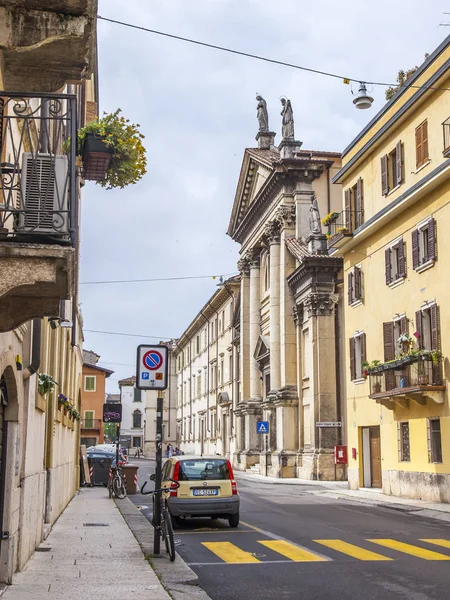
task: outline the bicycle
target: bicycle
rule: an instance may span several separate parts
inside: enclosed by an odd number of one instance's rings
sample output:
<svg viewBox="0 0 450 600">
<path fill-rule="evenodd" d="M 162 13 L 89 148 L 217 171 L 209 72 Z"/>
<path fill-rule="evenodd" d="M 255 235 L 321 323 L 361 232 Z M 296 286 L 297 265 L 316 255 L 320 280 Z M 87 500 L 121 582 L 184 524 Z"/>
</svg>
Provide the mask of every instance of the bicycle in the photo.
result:
<svg viewBox="0 0 450 600">
<path fill-rule="evenodd" d="M 153 516 L 152 525 L 157 531 L 164 543 L 171 562 L 175 561 L 176 556 L 175 551 L 175 546 L 173 529 L 171 517 L 164 494 L 164 492 L 169 491 L 165 488 L 157 489 L 151 492 L 143 493 L 147 483 L 146 481 L 141 488 L 141 494 L 146 496 L 153 495 Z M 155 504 L 154 499 L 156 494 L 161 495 L 160 510 L 160 526 L 156 525 L 155 520 Z M 179 488 L 179 483 L 173 480 L 169 480 L 174 484 Z M 149 478 L 154 481 L 154 474 Z"/>
<path fill-rule="evenodd" d="M 109 498 L 112 498 L 113 494 L 119 499 L 122 499 L 126 497 L 126 491 L 124 475 L 121 466 L 122 462 L 119 462 L 117 466 L 112 466 L 110 469 L 110 473 L 107 486 L 109 494 Z"/>
</svg>

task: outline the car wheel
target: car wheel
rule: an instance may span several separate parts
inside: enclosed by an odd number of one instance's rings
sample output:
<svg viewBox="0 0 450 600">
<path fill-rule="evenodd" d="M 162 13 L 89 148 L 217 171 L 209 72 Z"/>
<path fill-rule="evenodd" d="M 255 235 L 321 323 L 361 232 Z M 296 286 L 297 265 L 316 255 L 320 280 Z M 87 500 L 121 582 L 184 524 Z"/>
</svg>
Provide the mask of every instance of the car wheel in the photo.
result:
<svg viewBox="0 0 450 600">
<path fill-rule="evenodd" d="M 239 513 L 235 513 L 237 514 L 230 515 L 228 519 L 229 525 L 231 528 L 235 528 L 238 527 L 239 523 Z"/>
</svg>

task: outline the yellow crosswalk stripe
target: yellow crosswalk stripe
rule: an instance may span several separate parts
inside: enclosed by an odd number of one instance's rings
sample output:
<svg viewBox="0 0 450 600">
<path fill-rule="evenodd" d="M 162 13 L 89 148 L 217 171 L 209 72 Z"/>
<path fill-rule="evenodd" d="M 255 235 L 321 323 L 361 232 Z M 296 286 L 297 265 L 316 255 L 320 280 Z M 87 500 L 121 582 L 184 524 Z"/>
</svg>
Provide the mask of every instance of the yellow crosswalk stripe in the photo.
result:
<svg viewBox="0 0 450 600">
<path fill-rule="evenodd" d="M 203 545 L 227 563 L 257 563 L 261 562 L 250 553 L 242 550 L 230 542 L 202 542 Z"/>
<path fill-rule="evenodd" d="M 257 542 L 268 548 L 296 562 L 312 562 L 327 561 L 327 559 L 295 545 L 283 540 L 266 540 Z"/>
<path fill-rule="evenodd" d="M 449 540 L 441 539 L 421 539 L 421 541 L 436 545 L 441 546 L 445 548 L 450 548 L 450 542 Z"/>
<path fill-rule="evenodd" d="M 379 554 L 352 544 L 336 539 L 327 540 L 312 540 L 315 542 L 337 551 L 345 554 L 362 561 L 389 561 L 393 559 Z"/>
<path fill-rule="evenodd" d="M 390 539 L 369 539 L 370 542 L 389 548 L 426 560 L 450 560 L 450 557 L 439 553 L 406 543 Z"/>
</svg>

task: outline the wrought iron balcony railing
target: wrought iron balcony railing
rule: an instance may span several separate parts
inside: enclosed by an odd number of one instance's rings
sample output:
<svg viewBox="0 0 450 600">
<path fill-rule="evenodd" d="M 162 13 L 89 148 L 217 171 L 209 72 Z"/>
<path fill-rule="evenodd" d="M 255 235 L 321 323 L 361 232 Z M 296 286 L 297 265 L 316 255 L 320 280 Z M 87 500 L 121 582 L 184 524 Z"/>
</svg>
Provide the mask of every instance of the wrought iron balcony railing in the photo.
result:
<svg viewBox="0 0 450 600">
<path fill-rule="evenodd" d="M 102 420 L 100 419 L 82 419 L 81 424 L 81 429 L 84 430 L 95 430 L 100 431 L 102 426 Z"/>
<path fill-rule="evenodd" d="M 77 225 L 76 153 L 77 135 L 76 110 L 76 96 L 60 94 L 12 93 L 0 91 L 0 241 L 69 244 L 74 244 Z"/>
<path fill-rule="evenodd" d="M 352 236 L 354 230 L 361 226 L 364 222 L 364 211 L 359 211 L 345 210 L 338 214 L 340 215 L 334 221 L 329 224 L 329 232 L 327 233 L 328 241 L 328 247 L 338 247 L 344 238 Z"/>
<path fill-rule="evenodd" d="M 369 374 L 370 387 L 370 397 L 374 398 L 402 396 L 409 392 L 432 391 L 434 389 L 438 391 L 444 388 L 443 372 L 441 359 L 433 361 L 430 357 L 413 357 L 407 356 L 403 359 L 382 365 L 376 368 L 379 372 L 373 372 Z M 391 364 L 391 368 L 387 368 Z"/>
</svg>

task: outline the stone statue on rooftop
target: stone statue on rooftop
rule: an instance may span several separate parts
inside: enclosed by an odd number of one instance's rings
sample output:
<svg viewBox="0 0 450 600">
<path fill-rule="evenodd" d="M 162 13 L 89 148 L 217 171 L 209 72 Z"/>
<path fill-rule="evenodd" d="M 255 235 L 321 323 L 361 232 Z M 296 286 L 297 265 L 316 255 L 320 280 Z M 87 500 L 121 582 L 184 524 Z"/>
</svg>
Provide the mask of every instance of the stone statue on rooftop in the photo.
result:
<svg viewBox="0 0 450 600">
<path fill-rule="evenodd" d="M 309 222 L 310 228 L 312 234 L 322 234 L 322 227 L 318 205 L 317 200 L 314 195 L 311 200 L 310 213 L 310 218 Z"/>
<path fill-rule="evenodd" d="M 293 111 L 291 103 L 289 99 L 283 97 L 281 98 L 282 108 L 281 114 L 282 118 L 282 140 L 290 141 L 294 141 L 294 124 Z"/>
<path fill-rule="evenodd" d="M 261 95 L 257 94 L 256 99 L 258 103 L 257 106 L 257 115 L 259 126 L 259 132 L 269 132 L 269 122 L 267 106 L 266 102 Z"/>
</svg>

